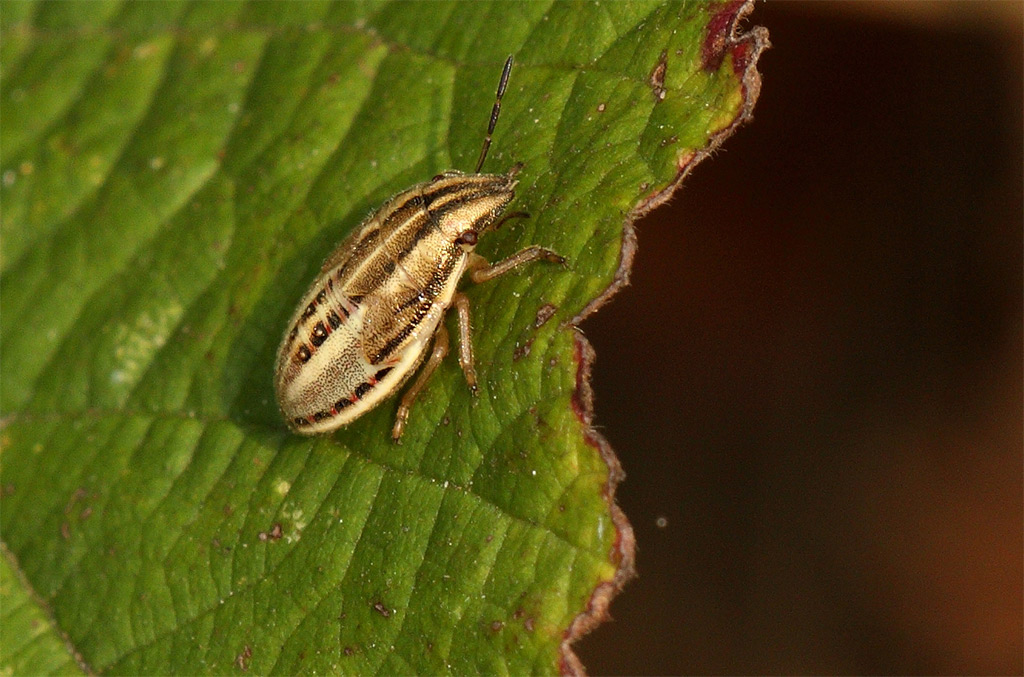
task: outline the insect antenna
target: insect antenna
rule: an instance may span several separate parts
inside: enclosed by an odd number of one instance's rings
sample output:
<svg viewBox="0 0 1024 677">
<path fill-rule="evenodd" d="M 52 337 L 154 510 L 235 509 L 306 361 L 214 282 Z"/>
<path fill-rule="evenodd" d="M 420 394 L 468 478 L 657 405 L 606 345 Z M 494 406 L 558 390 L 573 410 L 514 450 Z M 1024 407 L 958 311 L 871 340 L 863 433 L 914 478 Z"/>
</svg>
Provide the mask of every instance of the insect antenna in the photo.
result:
<svg viewBox="0 0 1024 677">
<path fill-rule="evenodd" d="M 501 101 L 506 89 L 513 61 L 513 57 L 511 54 L 506 61 L 504 66 L 497 90 L 496 97 L 491 114 L 488 129 L 474 173 L 479 173 L 485 161 L 492 139 L 492 135 L 494 130 L 500 113 Z"/>
</svg>

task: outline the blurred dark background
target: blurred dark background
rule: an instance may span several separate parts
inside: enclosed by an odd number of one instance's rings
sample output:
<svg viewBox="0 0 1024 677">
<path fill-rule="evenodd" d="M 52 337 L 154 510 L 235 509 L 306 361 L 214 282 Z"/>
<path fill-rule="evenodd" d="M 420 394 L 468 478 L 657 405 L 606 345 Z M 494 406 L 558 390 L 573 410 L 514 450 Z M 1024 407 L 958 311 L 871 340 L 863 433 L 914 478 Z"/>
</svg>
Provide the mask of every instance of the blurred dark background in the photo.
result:
<svg viewBox="0 0 1024 677">
<path fill-rule="evenodd" d="M 760 4 L 746 23 L 768 27 L 774 47 L 761 58 L 764 85 L 753 120 L 696 170 L 670 205 L 641 222 L 633 284 L 583 326 L 598 353 L 594 374 L 598 421 L 629 475 L 617 494 L 637 533 L 639 576 L 612 605 L 613 620 L 576 645 L 591 674 L 1022 674 L 1022 642 L 1022 339 L 1022 3 L 778 3 Z"/>
</svg>

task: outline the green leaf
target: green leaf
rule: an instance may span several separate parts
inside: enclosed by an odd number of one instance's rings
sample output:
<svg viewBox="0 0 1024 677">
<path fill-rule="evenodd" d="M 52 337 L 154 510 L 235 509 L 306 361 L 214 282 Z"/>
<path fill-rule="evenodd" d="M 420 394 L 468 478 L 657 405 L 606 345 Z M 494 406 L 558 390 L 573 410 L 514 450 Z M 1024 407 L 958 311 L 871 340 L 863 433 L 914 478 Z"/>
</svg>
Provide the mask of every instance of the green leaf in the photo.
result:
<svg viewBox="0 0 1024 677">
<path fill-rule="evenodd" d="M 633 243 L 631 220 L 666 197 L 692 165 L 748 115 L 757 91 L 756 56 L 766 43 L 763 34 L 733 35 L 743 3 L 273 3 L 106 2 L 4 3 L 0 9 L 2 258 L 0 264 L 2 423 L 2 670 L 8 673 L 298 673 L 540 673 L 581 669 L 568 644 L 602 618 L 607 602 L 632 571 L 632 535 L 612 496 L 621 472 L 607 445 L 590 426 L 589 347 L 573 325 L 626 280 Z M 401 445 L 389 441 L 394 399 L 332 436 L 310 439 L 288 433 L 275 407 L 272 383 L 274 354 L 289 315 L 332 247 L 388 196 L 447 168 L 473 169 L 501 67 L 509 53 L 517 56 L 486 172 L 525 163 L 513 208 L 532 214 L 489 235 L 477 250 L 494 261 L 532 243 L 566 255 L 567 267 L 538 263 L 489 283 L 465 286 L 472 303 L 480 397 L 471 397 L 455 359 L 444 362 L 415 406 Z"/>
<path fill-rule="evenodd" d="M 72 653 L 67 650 L 58 631 L 47 614 L 45 605 L 30 594 L 31 588 L 27 581 L 19 580 L 18 573 L 10 561 L 10 554 L 4 549 L 0 549 L 0 627 L 3 631 L 3 668 L 5 674 L 84 674 L 74 660 Z"/>
</svg>

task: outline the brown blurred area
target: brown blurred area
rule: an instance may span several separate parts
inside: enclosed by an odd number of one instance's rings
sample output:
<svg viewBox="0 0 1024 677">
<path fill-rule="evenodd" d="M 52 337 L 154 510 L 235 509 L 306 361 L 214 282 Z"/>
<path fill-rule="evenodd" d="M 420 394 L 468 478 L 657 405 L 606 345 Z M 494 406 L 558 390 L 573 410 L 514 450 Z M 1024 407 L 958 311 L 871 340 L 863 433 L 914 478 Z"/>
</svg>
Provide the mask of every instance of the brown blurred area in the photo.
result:
<svg viewBox="0 0 1024 677">
<path fill-rule="evenodd" d="M 1022 643 L 1022 504 L 1022 339 L 1022 153 L 1022 3 L 776 3 L 759 4 L 747 23 L 767 26 L 774 46 L 760 61 L 764 84 L 753 120 L 694 172 L 672 203 L 641 222 L 633 284 L 582 327 L 598 351 L 594 372 L 598 421 L 628 472 L 617 496 L 637 532 L 639 576 L 611 606 L 614 619 L 576 646 L 591 674 L 1022 674 Z"/>
</svg>

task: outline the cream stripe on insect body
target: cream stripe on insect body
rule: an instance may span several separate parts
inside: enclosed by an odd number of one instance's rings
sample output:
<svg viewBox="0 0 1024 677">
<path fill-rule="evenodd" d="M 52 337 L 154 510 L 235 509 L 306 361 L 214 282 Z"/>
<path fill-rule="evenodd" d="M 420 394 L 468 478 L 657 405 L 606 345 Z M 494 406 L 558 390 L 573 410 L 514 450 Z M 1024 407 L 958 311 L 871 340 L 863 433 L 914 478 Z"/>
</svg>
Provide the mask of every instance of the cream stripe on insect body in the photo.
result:
<svg viewBox="0 0 1024 677">
<path fill-rule="evenodd" d="M 562 264 L 565 259 L 549 250 L 532 245 L 491 266 L 473 251 L 481 235 L 499 225 L 506 208 L 513 198 L 521 165 L 515 165 L 503 174 L 481 174 L 513 63 L 510 55 L 503 69 L 484 141 L 474 174 L 450 170 L 395 195 L 369 217 L 329 256 L 292 317 L 276 358 L 275 385 L 278 404 L 291 429 L 303 434 L 327 433 L 351 422 L 391 396 L 423 365 L 417 378 L 401 399 L 391 436 L 400 439 L 413 402 L 449 349 L 449 338 L 442 319 L 453 303 L 459 309 L 460 363 L 472 392 L 477 393 L 467 297 L 458 291 L 459 281 L 468 272 L 475 283 L 499 276 L 523 264 L 542 259 Z"/>
</svg>

